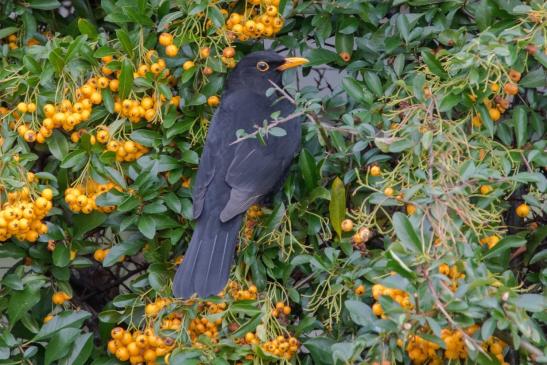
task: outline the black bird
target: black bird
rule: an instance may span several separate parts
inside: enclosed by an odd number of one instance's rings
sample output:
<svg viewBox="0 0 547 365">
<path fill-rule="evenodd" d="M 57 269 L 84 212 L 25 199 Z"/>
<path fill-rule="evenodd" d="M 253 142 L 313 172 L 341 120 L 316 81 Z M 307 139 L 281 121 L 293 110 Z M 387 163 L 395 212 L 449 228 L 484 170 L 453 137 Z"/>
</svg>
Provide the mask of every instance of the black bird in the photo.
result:
<svg viewBox="0 0 547 365">
<path fill-rule="evenodd" d="M 294 110 L 294 105 L 276 93 L 266 97 L 267 90 L 272 87 L 270 81 L 282 87 L 282 71 L 307 63 L 307 59 L 295 57 L 286 58 L 270 51 L 262 51 L 249 54 L 242 59 L 228 77 L 220 105 L 212 119 L 193 189 L 193 217 L 198 221 L 183 261 L 175 275 L 173 290 L 175 297 L 188 298 L 196 294 L 201 297 L 219 294 L 226 285 L 232 264 L 243 216 L 249 207 L 258 202 L 281 186 L 292 161 L 300 146 L 301 130 L 300 121 L 292 120 L 283 125 L 287 133 L 284 137 L 267 136 L 265 146 L 253 137 L 234 144 L 237 130 L 242 129 L 251 134 L 255 129 L 255 125 L 262 125 L 264 120 L 271 120 L 271 114 L 279 110 L 281 117 L 290 115 Z"/>
</svg>

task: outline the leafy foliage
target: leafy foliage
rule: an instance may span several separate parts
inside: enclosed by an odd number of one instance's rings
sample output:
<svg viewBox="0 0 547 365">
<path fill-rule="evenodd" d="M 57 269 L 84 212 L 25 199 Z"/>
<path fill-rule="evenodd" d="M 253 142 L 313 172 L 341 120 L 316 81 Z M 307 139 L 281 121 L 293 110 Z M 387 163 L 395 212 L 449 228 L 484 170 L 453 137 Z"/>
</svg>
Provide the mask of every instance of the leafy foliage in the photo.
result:
<svg viewBox="0 0 547 365">
<path fill-rule="evenodd" d="M 481 0 L 472 2 L 253 0 L 246 1 L 72 0 L 70 6 L 55 0 L 5 1 L 0 4 L 0 143 L 0 263 L 0 363 L 65 364 L 262 364 L 273 363 L 338 364 L 547 363 L 545 335 L 545 200 L 547 155 L 545 151 L 546 10 L 544 2 Z M 286 90 L 275 90 L 296 104 L 298 116 L 305 116 L 302 148 L 282 189 L 269 204 L 248 210 L 230 285 L 218 297 L 184 302 L 171 298 L 170 279 L 182 258 L 193 229 L 191 188 L 210 118 L 219 104 L 225 77 L 243 56 L 266 45 L 311 60 L 301 75 L 289 70 L 285 75 Z M 285 135 L 284 120 L 274 113 L 271 121 L 257 121 L 256 131 L 234 131 L 234 140 Z"/>
</svg>

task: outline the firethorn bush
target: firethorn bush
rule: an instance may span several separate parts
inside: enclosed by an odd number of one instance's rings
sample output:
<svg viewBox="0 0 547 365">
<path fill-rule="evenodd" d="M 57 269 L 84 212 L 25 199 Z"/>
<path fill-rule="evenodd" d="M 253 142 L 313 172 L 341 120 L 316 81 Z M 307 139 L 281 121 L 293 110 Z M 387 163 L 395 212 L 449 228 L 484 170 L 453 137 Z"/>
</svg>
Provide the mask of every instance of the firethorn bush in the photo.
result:
<svg viewBox="0 0 547 365">
<path fill-rule="evenodd" d="M 306 0 L 4 0 L 0 2 L 0 364 L 165 364 L 180 365 L 203 364 L 534 364 L 547 362 L 545 284 L 547 280 L 545 237 L 547 144 L 545 139 L 547 7 L 543 1 L 493 0 L 452 1 Z M 302 148 L 281 191 L 262 206 L 253 206 L 247 213 L 229 285 L 216 297 L 183 301 L 172 297 L 171 281 L 193 231 L 191 189 L 210 119 L 221 101 L 225 77 L 245 54 L 266 48 L 311 60 L 303 70 L 286 72 L 284 93 L 303 117 Z M 275 129 L 257 120 L 256 131 L 234 131 L 234 139 L 284 136 L 283 123 L 274 112 Z"/>
</svg>

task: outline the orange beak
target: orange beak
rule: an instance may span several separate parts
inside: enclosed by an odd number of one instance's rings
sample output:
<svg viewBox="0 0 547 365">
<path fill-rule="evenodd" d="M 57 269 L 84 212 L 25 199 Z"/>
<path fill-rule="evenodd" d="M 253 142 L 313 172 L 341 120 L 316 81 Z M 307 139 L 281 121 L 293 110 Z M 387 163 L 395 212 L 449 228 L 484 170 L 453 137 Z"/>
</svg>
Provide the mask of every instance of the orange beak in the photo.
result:
<svg viewBox="0 0 547 365">
<path fill-rule="evenodd" d="M 305 58 L 299 57 L 287 57 L 289 58 L 285 58 L 285 62 L 276 69 L 279 71 L 284 71 L 288 69 L 300 66 L 305 64 L 309 62 L 309 60 Z"/>
</svg>

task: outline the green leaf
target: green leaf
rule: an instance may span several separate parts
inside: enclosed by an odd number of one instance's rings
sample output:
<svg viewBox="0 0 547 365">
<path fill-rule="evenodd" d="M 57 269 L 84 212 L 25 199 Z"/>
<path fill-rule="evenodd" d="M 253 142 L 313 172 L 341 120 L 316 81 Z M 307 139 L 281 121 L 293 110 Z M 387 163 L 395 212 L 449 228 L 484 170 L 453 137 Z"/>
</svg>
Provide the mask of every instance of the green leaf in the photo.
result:
<svg viewBox="0 0 547 365">
<path fill-rule="evenodd" d="M 325 49 L 313 49 L 307 53 L 306 52 L 306 56 L 310 61 L 306 66 L 313 66 L 326 64 L 337 61 L 339 59 L 339 55 L 332 51 Z"/>
<path fill-rule="evenodd" d="M 65 63 L 70 61 L 74 58 L 80 55 L 80 51 L 82 46 L 87 41 L 87 37 L 82 35 L 81 35 L 71 42 L 67 50 L 67 52 L 64 61 Z"/>
<path fill-rule="evenodd" d="M 315 161 L 314 157 L 304 148 L 301 152 L 299 158 L 299 165 L 306 187 L 307 191 L 312 191 L 317 185 L 319 181 L 319 175 L 317 167 Z"/>
<path fill-rule="evenodd" d="M 251 316 L 261 313 L 261 311 L 254 301 L 246 300 L 242 300 L 234 303 L 229 307 L 228 311 L 232 313 L 239 313 Z"/>
<path fill-rule="evenodd" d="M 74 233 L 74 238 L 80 238 L 86 233 L 96 228 L 102 224 L 106 219 L 108 215 L 95 211 L 89 214 L 84 214 L 74 215 L 73 219 Z"/>
<path fill-rule="evenodd" d="M 513 111 L 513 125 L 515 132 L 517 144 L 519 148 L 525 144 L 528 136 L 527 131 L 528 120 L 527 117 L 527 112 L 523 106 L 519 105 L 520 106 L 515 107 Z"/>
<path fill-rule="evenodd" d="M 31 8 L 41 10 L 53 10 L 59 8 L 61 4 L 56 0 L 27 0 L 28 6 Z"/>
<path fill-rule="evenodd" d="M 369 71 L 367 71 L 364 75 L 364 80 L 368 88 L 378 97 L 382 96 L 383 92 L 382 84 L 380 79 L 377 74 Z"/>
<path fill-rule="evenodd" d="M 103 267 L 108 267 L 113 265 L 118 262 L 119 258 L 125 255 L 134 255 L 143 247 L 144 243 L 141 241 L 126 241 L 115 245 L 110 248 L 109 252 L 105 258 L 103 262 Z"/>
<path fill-rule="evenodd" d="M 342 52 L 346 52 L 350 54 L 352 53 L 354 44 L 354 36 L 351 34 L 345 34 L 338 32 L 335 37 L 335 48 L 339 55 Z"/>
<path fill-rule="evenodd" d="M 63 243 L 58 243 L 55 247 L 55 248 L 52 255 L 53 264 L 58 267 L 65 267 L 69 264 L 70 260 L 70 249 Z"/>
<path fill-rule="evenodd" d="M 158 132 L 150 130 L 143 129 L 139 129 L 132 132 L 130 136 L 131 139 L 139 143 L 144 146 L 149 147 L 154 147 L 157 143 L 161 143 L 161 136 Z"/>
<path fill-rule="evenodd" d="M 45 365 L 48 365 L 57 360 L 67 355 L 68 354 L 72 344 L 75 340 L 76 336 L 80 333 L 80 330 L 75 328 L 65 328 L 60 330 L 52 337 L 46 348 L 44 362 Z"/>
<path fill-rule="evenodd" d="M 207 15 L 209 19 L 213 22 L 213 24 L 216 28 L 220 28 L 224 25 L 225 19 L 224 21 L 224 17 L 220 11 L 216 6 L 210 6 L 208 9 Z"/>
<path fill-rule="evenodd" d="M 9 300 L 7 311 L 9 319 L 10 326 L 14 326 L 19 319 L 29 310 L 40 301 L 40 297 L 39 290 L 41 285 L 35 282 L 27 284 L 24 289 L 20 291 L 14 291 Z"/>
<path fill-rule="evenodd" d="M 158 32 L 162 32 L 168 29 L 169 26 L 173 21 L 178 19 L 184 15 L 183 11 L 178 10 L 178 11 L 171 12 L 164 16 L 160 21 L 157 26 L 157 28 Z"/>
<path fill-rule="evenodd" d="M 94 348 L 93 343 L 93 333 L 87 333 L 83 334 L 76 339 L 70 352 L 70 356 L 61 364 L 66 365 L 84 365 L 91 354 Z"/>
<path fill-rule="evenodd" d="M 62 168 L 69 168 L 74 167 L 79 165 L 83 165 L 84 162 L 87 161 L 88 157 L 86 151 L 81 150 L 77 150 L 71 152 L 65 156 L 61 165 Z"/>
<path fill-rule="evenodd" d="M 0 29 L 0 39 L 5 38 L 12 34 L 16 33 L 19 29 L 16 27 L 8 27 Z"/>
<path fill-rule="evenodd" d="M 62 161 L 68 153 L 69 148 L 68 143 L 66 138 L 59 130 L 55 129 L 51 137 L 47 139 L 47 144 L 49 149 L 51 153 L 57 160 Z"/>
<path fill-rule="evenodd" d="M 344 184 L 341 179 L 337 177 L 333 182 L 331 188 L 331 198 L 329 206 L 329 211 L 331 224 L 340 239 L 342 234 L 341 225 L 342 220 L 345 218 L 346 210 L 346 203 L 345 188 Z"/>
<path fill-rule="evenodd" d="M 437 58 L 431 52 L 427 51 L 423 51 L 421 54 L 424 61 L 427 65 L 432 73 L 438 76 L 442 79 L 444 79 L 448 77 L 448 75 Z"/>
<path fill-rule="evenodd" d="M 410 221 L 406 215 L 400 212 L 396 212 L 393 216 L 393 226 L 398 239 L 400 240 L 404 247 L 411 251 L 415 253 L 423 253 L 424 248 L 418 234 L 412 225 Z"/>
<path fill-rule="evenodd" d="M 57 74 L 63 73 L 62 72 L 65 64 L 65 59 L 63 54 L 60 48 L 55 48 L 50 51 L 48 58 L 51 63 L 54 67 Z"/>
<path fill-rule="evenodd" d="M 175 350 L 172 354 L 169 359 L 169 365 L 197 365 L 201 363 L 200 360 L 201 352 L 194 350 L 190 350 L 184 349 L 186 350 Z"/>
<path fill-rule="evenodd" d="M 484 255 L 484 259 L 486 259 L 494 257 L 498 257 L 501 253 L 506 251 L 512 248 L 519 247 L 523 246 L 526 242 L 526 239 L 518 236 L 507 236 L 500 240 L 493 248 L 488 250 L 488 254 Z"/>
<path fill-rule="evenodd" d="M 364 95 L 363 86 L 357 81 L 353 78 L 351 77 L 347 77 L 343 79 L 342 83 L 342 87 L 347 93 L 350 97 L 358 101 L 364 101 Z"/>
<path fill-rule="evenodd" d="M 317 336 L 318 337 L 313 337 L 305 341 L 304 344 L 305 348 L 309 351 L 311 356 L 313 360 L 313 364 L 320 365 L 333 365 L 332 358 L 331 346 L 335 343 L 333 339 L 327 337 L 323 337 Z"/>
<path fill-rule="evenodd" d="M 139 218 L 138 224 L 138 228 L 141 233 L 146 237 L 150 239 L 154 238 L 156 231 L 156 223 L 154 219 L 150 216 L 148 215 L 144 215 Z"/>
<path fill-rule="evenodd" d="M 109 113 L 113 114 L 115 110 L 114 109 L 114 99 L 113 99 L 111 90 L 107 88 L 105 88 L 101 90 L 102 98 L 105 106 Z"/>
<path fill-rule="evenodd" d="M 95 25 L 88 20 L 83 18 L 79 18 L 81 19 L 78 19 L 78 28 L 81 34 L 86 35 L 92 40 L 96 40 L 98 35 L 97 29 L 96 29 Z"/>
<path fill-rule="evenodd" d="M 120 28 L 116 29 L 116 34 L 117 38 L 124 49 L 129 58 L 133 57 L 133 48 L 134 46 L 128 34 L 124 29 Z"/>
<path fill-rule="evenodd" d="M 121 71 L 119 79 L 119 87 L 118 94 L 121 99 L 125 99 L 129 94 L 132 88 L 133 84 L 133 71 L 134 71 L 132 63 L 127 59 L 123 59 L 121 67 Z"/>
<path fill-rule="evenodd" d="M 366 304 L 362 302 L 354 300 L 347 300 L 344 304 L 349 313 L 351 318 L 353 322 L 361 326 L 367 326 L 374 322 L 374 317 L 371 308 Z"/>
<path fill-rule="evenodd" d="M 23 63 L 25 66 L 27 70 L 28 70 L 33 74 L 39 74 L 43 71 L 39 63 L 33 58 L 27 55 L 26 54 L 23 58 Z"/>
<path fill-rule="evenodd" d="M 85 320 L 91 317 L 91 313 L 81 310 L 77 311 L 65 311 L 61 312 L 53 317 L 50 321 L 44 324 L 38 333 L 33 340 L 36 341 L 42 340 L 50 337 L 62 329 L 70 327 L 79 328 L 83 322 Z"/>
<path fill-rule="evenodd" d="M 537 294 L 522 294 L 517 297 L 514 301 L 514 303 L 517 307 L 522 308 L 530 312 L 545 312 L 547 309 L 547 299 L 543 295 Z"/>
</svg>

